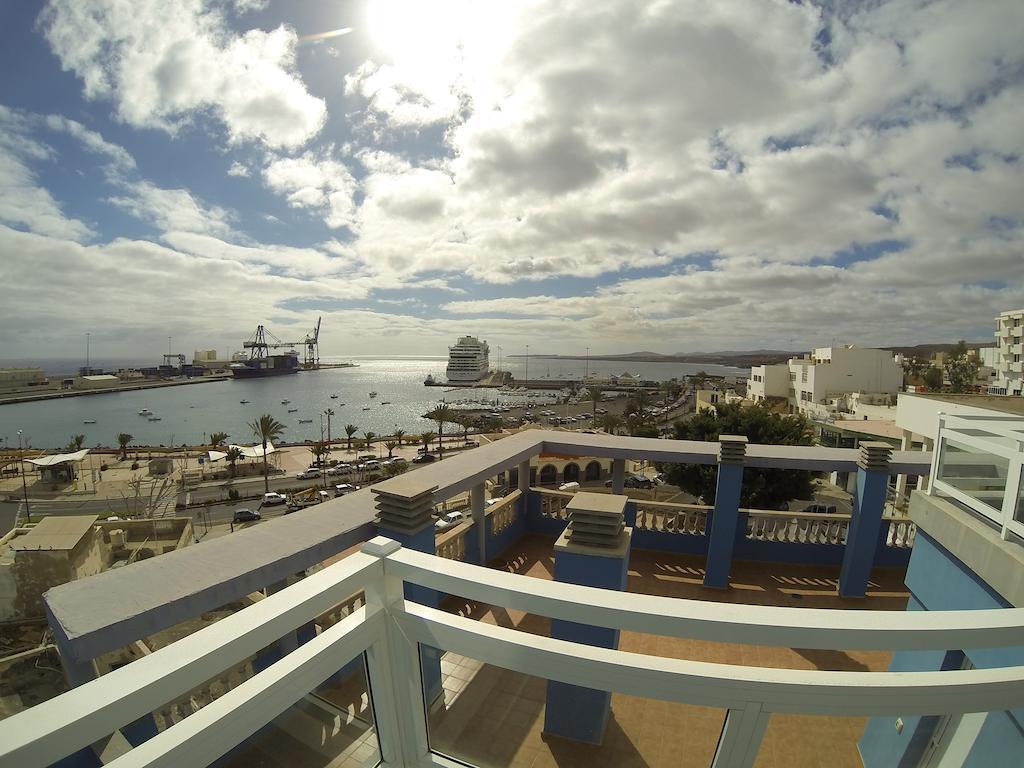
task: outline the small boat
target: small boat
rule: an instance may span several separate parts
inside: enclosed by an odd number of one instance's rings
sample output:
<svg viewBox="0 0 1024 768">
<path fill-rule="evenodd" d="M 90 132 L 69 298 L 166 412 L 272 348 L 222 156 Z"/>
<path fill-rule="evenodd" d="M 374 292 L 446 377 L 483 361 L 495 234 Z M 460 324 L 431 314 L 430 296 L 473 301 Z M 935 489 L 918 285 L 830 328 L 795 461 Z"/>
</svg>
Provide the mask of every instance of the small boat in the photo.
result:
<svg viewBox="0 0 1024 768">
<path fill-rule="evenodd" d="M 242 399 L 244 400 L 240 400 L 240 404 L 247 404 L 251 402 L 247 400 Z"/>
<path fill-rule="evenodd" d="M 381 401 L 381 403 L 379 404 L 384 405 L 391 404 L 391 401 Z"/>
<path fill-rule="evenodd" d="M 339 403 L 338 406 L 341 407 L 347 405 L 344 403 Z"/>
<path fill-rule="evenodd" d="M 288 409 L 288 413 L 294 413 L 298 411 L 299 409 L 295 408 L 297 409 Z"/>
<path fill-rule="evenodd" d="M 299 422 L 300 424 L 305 423 L 312 423 L 313 420 L 311 419 L 300 419 Z"/>
<path fill-rule="evenodd" d="M 329 396 L 332 399 L 338 399 L 339 395 L 337 394 L 333 394 Z"/>
<path fill-rule="evenodd" d="M 369 407 L 363 407 L 362 410 L 364 411 L 368 411 L 372 409 Z"/>
<path fill-rule="evenodd" d="M 161 421 L 161 417 L 155 416 L 150 416 L 148 419 L 150 422 Z"/>
<path fill-rule="evenodd" d="M 291 401 L 289 399 L 285 399 L 281 401 L 281 404 L 289 404 Z"/>
<path fill-rule="evenodd" d="M 91 419 L 85 419 L 87 420 L 83 420 L 83 424 L 95 424 L 97 420 Z"/>
<path fill-rule="evenodd" d="M 376 391 L 371 391 L 369 394 L 370 399 L 371 398 L 375 398 L 376 397 L 378 393 Z"/>
<path fill-rule="evenodd" d="M 137 414 L 147 416 L 152 414 L 151 410 L 147 408 L 142 408 Z"/>
</svg>

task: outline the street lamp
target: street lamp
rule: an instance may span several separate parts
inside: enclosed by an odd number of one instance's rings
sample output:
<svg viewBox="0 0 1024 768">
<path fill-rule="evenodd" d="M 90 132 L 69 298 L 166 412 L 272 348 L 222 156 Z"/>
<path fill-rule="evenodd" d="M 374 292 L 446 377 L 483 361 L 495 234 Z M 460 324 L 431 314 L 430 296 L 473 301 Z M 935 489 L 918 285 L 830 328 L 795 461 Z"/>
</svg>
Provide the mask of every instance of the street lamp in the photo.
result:
<svg viewBox="0 0 1024 768">
<path fill-rule="evenodd" d="M 529 369 L 529 346 L 527 343 L 526 348 L 525 376 L 526 387 L 529 388 L 529 375 L 528 377 Z"/>
<path fill-rule="evenodd" d="M 26 517 L 26 522 L 32 523 L 30 509 L 27 492 L 27 486 L 25 477 L 24 460 L 22 449 L 22 439 L 23 431 L 19 429 L 17 432 L 19 443 L 19 464 L 21 471 Z"/>
<path fill-rule="evenodd" d="M 586 382 L 587 379 L 589 379 L 589 358 L 590 348 L 586 346 L 586 360 L 584 381 Z"/>
</svg>

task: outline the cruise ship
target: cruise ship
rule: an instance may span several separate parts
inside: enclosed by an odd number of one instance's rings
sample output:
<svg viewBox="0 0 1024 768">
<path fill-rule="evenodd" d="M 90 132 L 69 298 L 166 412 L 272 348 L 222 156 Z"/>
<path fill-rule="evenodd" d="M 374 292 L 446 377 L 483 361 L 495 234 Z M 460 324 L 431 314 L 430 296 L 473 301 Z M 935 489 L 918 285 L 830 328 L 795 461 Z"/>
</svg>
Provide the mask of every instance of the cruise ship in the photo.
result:
<svg viewBox="0 0 1024 768">
<path fill-rule="evenodd" d="M 485 377 L 489 368 L 489 348 L 487 342 L 479 340 L 472 336 L 460 337 L 456 345 L 449 348 L 449 360 L 446 372 L 448 382 L 465 382 L 478 381 Z"/>
</svg>

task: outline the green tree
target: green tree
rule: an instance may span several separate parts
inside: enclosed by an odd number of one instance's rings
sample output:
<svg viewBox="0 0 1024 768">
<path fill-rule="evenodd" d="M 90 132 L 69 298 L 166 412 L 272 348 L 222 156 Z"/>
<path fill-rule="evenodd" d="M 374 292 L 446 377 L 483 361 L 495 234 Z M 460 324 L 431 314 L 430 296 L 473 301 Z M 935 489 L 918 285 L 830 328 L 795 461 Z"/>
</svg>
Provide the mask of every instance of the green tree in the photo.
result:
<svg viewBox="0 0 1024 768">
<path fill-rule="evenodd" d="M 65 450 L 69 452 L 74 452 L 79 450 L 83 447 L 86 435 L 78 434 L 72 436 Z"/>
<path fill-rule="evenodd" d="M 624 422 L 620 415 L 613 413 L 608 413 L 603 415 L 601 422 L 601 427 L 609 434 L 613 435 L 617 434 Z"/>
<path fill-rule="evenodd" d="M 438 436 L 439 458 L 443 459 L 443 434 L 444 424 L 453 423 L 456 413 L 450 406 L 443 402 L 425 416 L 438 424 Z"/>
<path fill-rule="evenodd" d="M 347 424 L 344 429 L 347 437 L 347 450 L 350 451 L 352 450 L 352 441 L 353 437 L 358 430 L 358 426 L 351 424 Z"/>
<path fill-rule="evenodd" d="M 776 414 L 760 403 L 751 407 L 741 407 L 739 403 L 728 404 L 722 403 L 717 406 L 717 413 L 705 412 L 674 424 L 677 440 L 717 441 L 720 435 L 745 435 L 751 444 L 787 445 L 812 445 L 812 432 L 806 417 Z M 783 503 L 793 499 L 809 498 L 812 492 L 811 471 L 787 469 L 765 469 L 749 467 L 744 469 L 740 502 L 741 506 L 766 509 L 779 509 Z M 705 504 L 714 504 L 718 466 L 669 464 L 663 468 L 668 482 L 702 499 Z"/>
<path fill-rule="evenodd" d="M 930 365 L 924 372 L 922 377 L 925 385 L 929 390 L 935 391 L 941 389 L 943 382 L 943 376 L 942 371 L 938 368 Z"/>
<path fill-rule="evenodd" d="M 708 374 L 703 369 L 696 374 L 692 375 L 690 379 L 692 385 L 695 390 L 703 389 L 709 378 Z"/>
<path fill-rule="evenodd" d="M 950 381 L 950 389 L 955 393 L 961 393 L 971 391 L 975 384 L 975 380 L 980 367 L 980 362 L 977 357 L 969 355 L 965 340 L 960 340 L 947 359 L 945 365 L 945 377 Z"/>
<path fill-rule="evenodd" d="M 399 447 L 401 447 L 402 441 L 406 434 L 405 430 L 399 429 L 395 429 L 393 435 Z"/>
<path fill-rule="evenodd" d="M 120 433 L 117 437 L 118 443 L 120 447 L 121 454 L 120 458 L 123 460 L 127 459 L 127 445 L 134 439 L 133 436 L 127 433 Z"/>
<path fill-rule="evenodd" d="M 388 458 L 390 459 L 392 458 L 394 449 L 398 447 L 398 443 L 393 440 L 389 440 L 384 442 L 384 446 L 388 449 Z"/>
<path fill-rule="evenodd" d="M 236 462 L 244 456 L 239 448 L 233 446 L 228 449 L 225 457 L 230 465 L 230 474 L 232 478 L 236 476 Z"/>
<path fill-rule="evenodd" d="M 906 382 L 911 383 L 920 380 L 923 374 L 928 368 L 927 362 L 918 357 L 906 358 L 903 365 Z"/>
<path fill-rule="evenodd" d="M 228 437 L 228 434 L 223 432 L 215 432 L 210 435 L 209 440 L 209 444 L 214 447 L 218 447 L 226 441 Z"/>
<path fill-rule="evenodd" d="M 371 431 L 365 431 L 364 434 L 364 443 L 367 450 L 373 450 L 373 442 L 378 436 L 375 432 Z"/>
<path fill-rule="evenodd" d="M 254 434 L 261 443 L 263 451 L 263 462 L 265 486 L 265 493 L 269 493 L 269 466 L 267 456 L 267 447 L 284 432 L 285 426 L 270 415 L 266 413 L 248 425 Z"/>
<path fill-rule="evenodd" d="M 328 456 L 330 451 L 329 445 L 324 441 L 315 441 L 310 444 L 309 448 L 315 460 L 318 464 L 322 464 L 326 456 Z"/>
<path fill-rule="evenodd" d="M 424 446 L 425 450 L 430 451 L 430 444 L 437 436 L 433 431 L 428 431 L 421 434 L 420 439 Z"/>
</svg>

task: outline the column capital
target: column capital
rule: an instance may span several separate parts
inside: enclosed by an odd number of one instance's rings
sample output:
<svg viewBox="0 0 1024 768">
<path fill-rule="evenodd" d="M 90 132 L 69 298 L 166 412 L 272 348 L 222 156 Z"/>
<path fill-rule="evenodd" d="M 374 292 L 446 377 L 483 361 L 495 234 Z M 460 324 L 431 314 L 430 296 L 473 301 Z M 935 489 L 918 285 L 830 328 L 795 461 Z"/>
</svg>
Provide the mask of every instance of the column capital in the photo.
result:
<svg viewBox="0 0 1024 768">
<path fill-rule="evenodd" d="M 878 471 L 888 471 L 889 464 L 893 448 L 889 443 L 877 441 L 869 441 L 859 443 L 860 451 L 860 456 L 858 462 L 858 467 L 865 470 Z"/>
<path fill-rule="evenodd" d="M 401 495 L 378 488 L 373 488 L 372 491 L 376 498 L 377 518 L 378 524 L 381 528 L 409 534 L 414 534 L 433 524 L 432 513 L 434 505 L 433 498 L 436 486 L 421 491 L 413 495 Z"/>
<path fill-rule="evenodd" d="M 746 448 L 748 441 L 747 436 L 737 435 L 719 435 L 719 452 L 718 461 L 722 464 L 744 464 Z"/>
</svg>

